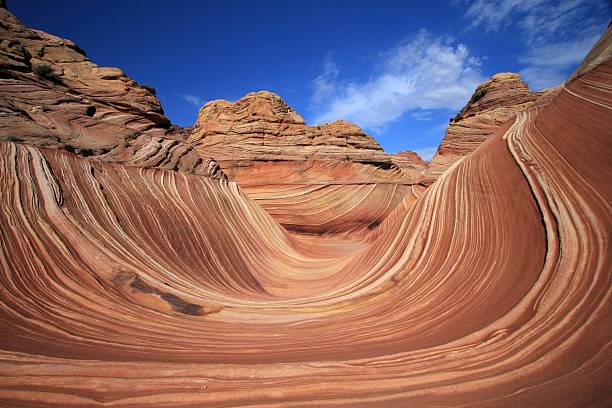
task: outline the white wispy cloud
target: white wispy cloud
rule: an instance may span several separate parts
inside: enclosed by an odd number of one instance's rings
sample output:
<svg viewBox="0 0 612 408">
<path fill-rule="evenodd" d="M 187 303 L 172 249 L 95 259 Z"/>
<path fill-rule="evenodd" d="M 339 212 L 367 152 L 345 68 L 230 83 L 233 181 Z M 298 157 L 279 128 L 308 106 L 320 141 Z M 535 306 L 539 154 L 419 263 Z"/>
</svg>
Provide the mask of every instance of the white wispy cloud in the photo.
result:
<svg viewBox="0 0 612 408">
<path fill-rule="evenodd" d="M 525 64 L 525 68 L 521 69 L 520 73 L 523 78 L 532 88 L 539 89 L 558 85 L 564 82 L 568 75 L 567 68 L 579 64 L 598 38 L 600 34 L 596 34 L 576 41 L 559 42 L 541 46 L 534 49 L 519 60 Z"/>
<path fill-rule="evenodd" d="M 312 82 L 313 92 L 311 100 L 314 105 L 317 105 L 322 103 L 336 91 L 336 82 L 339 72 L 339 71 L 336 65 L 333 61 L 331 52 L 328 52 L 323 63 L 323 72 L 316 78 Z"/>
<path fill-rule="evenodd" d="M 519 72 L 532 88 L 539 89 L 561 84 L 569 74 L 569 70 L 581 61 L 597 39 L 605 29 L 610 10 L 606 0 L 477 0 L 471 3 L 464 16 L 471 21 L 470 28 L 482 27 L 487 31 L 499 31 L 513 25 L 520 33 L 520 38 L 526 50 L 519 58 L 519 62 L 524 66 Z"/>
<path fill-rule="evenodd" d="M 465 17 L 471 20 L 470 27 L 484 26 L 487 31 L 498 31 L 511 23 L 511 16 L 516 13 L 520 13 L 527 12 L 536 8 L 549 0 L 476 0 L 468 3 L 470 4 L 465 13 Z"/>
<path fill-rule="evenodd" d="M 483 81 L 479 60 L 471 55 L 465 44 L 455 44 L 453 40 L 433 36 L 425 30 L 421 30 L 418 34 L 396 47 L 380 55 L 380 65 L 371 69 L 378 68 L 379 74 L 364 82 L 345 82 L 338 80 L 339 72 L 331 60 L 325 63 L 323 73 L 313 80 L 313 103 L 325 107 L 315 119 L 316 123 L 340 119 L 350 120 L 365 128 L 375 131 L 381 131 L 387 125 L 409 112 L 418 111 L 417 115 L 423 115 L 423 111 L 436 109 L 459 110 L 469 98 L 477 84 Z"/>
<path fill-rule="evenodd" d="M 180 97 L 189 103 L 199 108 L 203 105 L 205 101 L 201 98 L 197 96 L 189 94 L 181 94 Z"/>
<path fill-rule="evenodd" d="M 427 121 L 432 119 L 434 114 L 430 111 L 426 110 L 417 110 L 410 113 L 410 116 L 415 119 L 419 121 Z"/>
<path fill-rule="evenodd" d="M 430 147 L 425 147 L 414 149 L 414 152 L 418 154 L 422 159 L 427 161 L 431 161 L 437 150 L 437 146 L 428 146 Z"/>
</svg>

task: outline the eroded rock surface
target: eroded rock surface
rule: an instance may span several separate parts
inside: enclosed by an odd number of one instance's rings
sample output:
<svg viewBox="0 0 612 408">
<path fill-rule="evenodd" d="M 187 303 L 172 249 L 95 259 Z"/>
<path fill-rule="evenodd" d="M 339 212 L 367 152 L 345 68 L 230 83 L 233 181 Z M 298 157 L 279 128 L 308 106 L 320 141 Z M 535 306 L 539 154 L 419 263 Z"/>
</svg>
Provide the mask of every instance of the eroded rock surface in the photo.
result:
<svg viewBox="0 0 612 408">
<path fill-rule="evenodd" d="M 72 41 L 26 27 L 4 8 L 0 8 L 0 140 L 14 141 L 38 146 L 61 148 L 83 156 L 92 156 L 101 160 L 145 167 L 156 167 L 218 177 L 224 177 L 216 163 L 200 155 L 188 144 L 184 142 L 185 135 L 170 123 L 153 91 L 139 85 L 118 68 L 100 67 L 90 61 L 82 50 Z"/>
<path fill-rule="evenodd" d="M 516 73 L 498 73 L 477 87 L 471 98 L 458 114 L 452 118 L 441 143 L 430 164 L 427 174 L 424 178 L 424 183 L 431 184 L 454 163 L 472 152 L 491 137 L 501 125 L 514 117 L 520 112 L 532 106 L 539 100 L 539 104 L 544 104 L 560 90 L 558 88 L 537 92 L 531 91 L 525 82 Z"/>
<path fill-rule="evenodd" d="M 346 232 L 374 228 L 399 204 L 406 193 L 421 190 L 418 186 L 427 166 L 416 154 L 392 155 L 384 152 L 377 142 L 355 125 L 344 121 L 338 121 L 317 126 L 307 126 L 303 118 L 274 93 L 263 91 L 248 94 L 234 103 L 222 100 L 209 102 L 201 109 L 189 142 L 195 144 L 201 154 L 215 159 L 230 179 L 235 181 L 256 201 L 284 226 L 293 231 L 318 234 Z"/>
</svg>

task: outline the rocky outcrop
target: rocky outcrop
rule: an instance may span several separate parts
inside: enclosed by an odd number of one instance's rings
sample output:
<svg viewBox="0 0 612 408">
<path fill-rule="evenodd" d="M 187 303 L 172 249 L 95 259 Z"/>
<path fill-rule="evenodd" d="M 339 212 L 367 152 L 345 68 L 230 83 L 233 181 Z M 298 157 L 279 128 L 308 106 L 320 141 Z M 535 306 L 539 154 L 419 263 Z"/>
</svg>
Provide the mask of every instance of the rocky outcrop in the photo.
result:
<svg viewBox="0 0 612 408">
<path fill-rule="evenodd" d="M 320 161 L 350 161 L 356 163 L 362 163 L 385 169 L 398 168 L 398 163 L 402 163 L 405 169 L 411 168 L 415 171 L 405 177 L 418 181 L 419 172 L 424 169 L 423 163 L 417 162 L 410 166 L 412 160 L 385 153 L 380 145 L 370 136 L 366 134 L 356 125 L 343 121 L 338 121 L 316 126 L 308 126 L 302 117 L 290 107 L 276 94 L 266 91 L 261 91 L 248 94 L 236 102 L 221 100 L 212 101 L 204 105 L 200 111 L 192 134 L 189 141 L 197 144 L 198 150 L 217 159 L 228 174 L 241 173 L 241 167 L 249 167 L 258 162 L 315 160 Z"/>
<path fill-rule="evenodd" d="M 539 100 L 543 104 L 552 96 L 557 93 L 559 89 L 553 89 L 540 92 L 532 92 L 518 74 L 510 73 L 498 73 L 477 87 L 470 100 L 455 117 L 451 118 L 444 137 L 434 156 L 424 179 L 424 183 L 430 184 L 434 181 L 453 164 L 473 151 L 490 138 L 502 124 L 516 116 L 519 112 L 523 111 L 533 105 Z"/>
<path fill-rule="evenodd" d="M 396 158 L 397 161 L 402 162 L 396 157 L 402 157 L 407 158 L 409 159 L 409 163 L 414 163 L 415 165 L 419 165 L 426 166 L 429 164 L 419 156 L 416 152 L 410 151 L 402 151 L 395 154 Z"/>
<path fill-rule="evenodd" d="M 222 173 L 215 162 L 199 156 L 170 123 L 152 89 L 141 86 L 124 74 L 120 69 L 100 67 L 91 62 L 74 42 L 26 27 L 4 8 L 0 9 L 0 139 L 46 147 L 61 148 L 80 155 L 94 157 L 101 160 L 145 167 L 157 167 L 223 178 Z"/>
<path fill-rule="evenodd" d="M 379 144 L 356 125 L 341 120 L 317 126 L 307 126 L 303 118 L 274 93 L 263 91 L 249 94 L 235 102 L 220 100 L 209 102 L 201 108 L 189 142 L 195 144 L 200 153 L 217 161 L 225 173 L 286 228 L 296 232 L 320 234 L 354 232 L 359 229 L 372 230 L 399 204 L 406 193 L 419 183 L 427 165 L 415 155 L 393 155 L 385 153 Z"/>
</svg>

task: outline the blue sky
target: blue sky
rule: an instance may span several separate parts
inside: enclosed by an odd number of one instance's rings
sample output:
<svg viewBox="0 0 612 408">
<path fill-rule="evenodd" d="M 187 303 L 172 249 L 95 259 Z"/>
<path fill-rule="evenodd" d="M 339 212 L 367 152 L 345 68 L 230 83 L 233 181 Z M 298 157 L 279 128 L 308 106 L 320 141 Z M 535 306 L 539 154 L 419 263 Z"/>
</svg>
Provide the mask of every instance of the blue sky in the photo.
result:
<svg viewBox="0 0 612 408">
<path fill-rule="evenodd" d="M 428 158 L 439 144 L 449 120 L 470 97 L 476 85 L 497 72 L 519 72 L 534 90 L 562 83 L 606 28 L 612 11 L 606 0 L 359 1 L 231 1 L 128 1 L 8 0 L 9 9 L 27 25 L 73 40 L 87 51 L 88 57 L 100 66 L 118 66 L 138 82 L 155 87 L 166 113 L 176 124 L 189 125 L 194 123 L 199 107 L 208 100 L 219 99 L 235 100 L 250 91 L 269 90 L 278 93 L 311 124 L 344 118 L 358 124 L 379 141 L 386 151 L 413 150 Z"/>
</svg>

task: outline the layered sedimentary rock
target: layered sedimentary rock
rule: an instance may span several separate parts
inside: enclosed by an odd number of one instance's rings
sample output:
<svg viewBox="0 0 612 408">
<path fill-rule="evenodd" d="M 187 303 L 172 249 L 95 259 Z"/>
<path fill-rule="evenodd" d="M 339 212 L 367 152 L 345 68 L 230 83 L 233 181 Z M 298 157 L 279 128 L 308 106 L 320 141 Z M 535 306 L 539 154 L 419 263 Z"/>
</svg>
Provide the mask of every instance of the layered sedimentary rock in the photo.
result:
<svg viewBox="0 0 612 408">
<path fill-rule="evenodd" d="M 418 185 L 427 165 L 416 154 L 394 155 L 385 153 L 378 143 L 354 124 L 338 121 L 317 126 L 307 126 L 303 118 L 274 93 L 263 91 L 249 94 L 235 102 L 220 100 L 209 102 L 201 109 L 189 142 L 195 144 L 202 155 L 215 159 L 230 179 L 235 181 L 258 203 L 285 227 L 293 231 L 319 234 L 340 233 L 375 228 L 401 201 L 404 195 Z"/>
<path fill-rule="evenodd" d="M 512 73 L 499 73 L 478 86 L 471 98 L 458 114 L 452 118 L 441 143 L 432 160 L 426 175 L 422 181 L 426 184 L 431 184 L 454 163 L 472 152 L 492 136 L 501 125 L 538 101 L 541 105 L 546 103 L 558 92 L 558 88 L 549 89 L 541 92 L 532 92 L 518 74 Z"/>
<path fill-rule="evenodd" d="M 41 146 L 65 149 L 80 155 L 97 157 L 102 160 L 146 167 L 157 167 L 220 177 L 224 176 L 214 161 L 202 157 L 184 141 L 185 134 L 178 128 L 170 124 L 152 90 L 139 85 L 117 68 L 98 67 L 87 58 L 84 51 L 71 41 L 26 27 L 4 8 L 0 8 L 0 139 Z"/>
<path fill-rule="evenodd" d="M 322 236 L 291 234 L 233 182 L 170 169 L 137 167 L 28 143 L 0 142 L 0 407 L 125 407 L 334 406 L 357 407 L 449 406 L 488 407 L 608 407 L 612 402 L 612 294 L 610 237 L 612 233 L 612 142 L 612 34 L 610 30 L 587 58 L 584 65 L 547 105 L 533 106 L 500 127 L 489 139 L 427 188 L 417 185 L 365 239 L 351 239 L 351 234 Z"/>
</svg>

